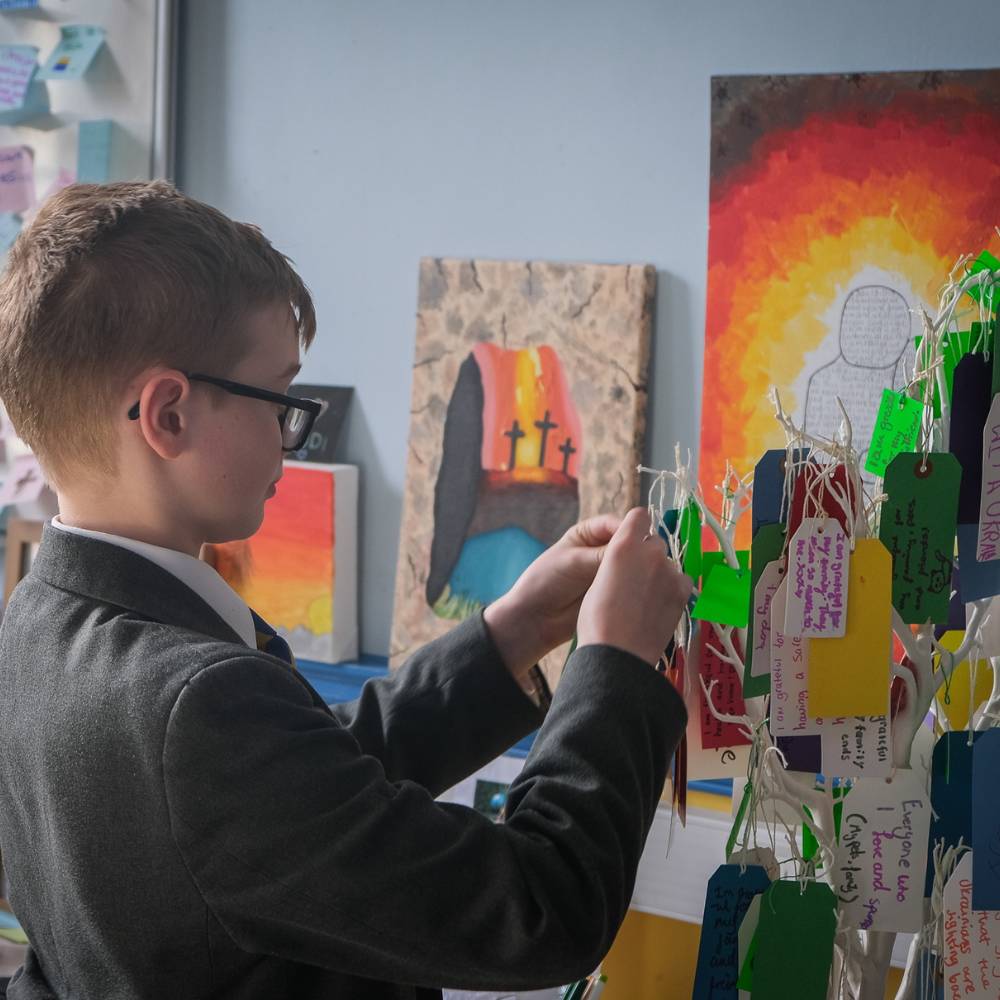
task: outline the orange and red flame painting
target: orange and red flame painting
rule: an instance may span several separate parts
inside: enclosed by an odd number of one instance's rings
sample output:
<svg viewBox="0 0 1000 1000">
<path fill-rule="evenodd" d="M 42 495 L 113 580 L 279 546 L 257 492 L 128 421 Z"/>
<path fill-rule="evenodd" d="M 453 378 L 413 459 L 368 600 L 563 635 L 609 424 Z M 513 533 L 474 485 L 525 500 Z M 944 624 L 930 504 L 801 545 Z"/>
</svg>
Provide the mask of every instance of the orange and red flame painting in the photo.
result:
<svg viewBox="0 0 1000 1000">
<path fill-rule="evenodd" d="M 750 471 L 765 449 L 785 446 L 767 395 L 771 385 L 778 387 L 784 408 L 809 430 L 831 436 L 839 426 L 838 395 L 848 409 L 859 450 L 865 449 L 883 388 L 898 388 L 905 382 L 922 309 L 935 313 L 940 286 L 961 255 L 1000 250 L 996 227 L 1000 222 L 1000 70 L 803 76 L 720 77 L 712 79 L 712 133 L 706 329 L 699 478 L 709 496 L 723 477 L 727 458 L 741 475 Z"/>
</svg>

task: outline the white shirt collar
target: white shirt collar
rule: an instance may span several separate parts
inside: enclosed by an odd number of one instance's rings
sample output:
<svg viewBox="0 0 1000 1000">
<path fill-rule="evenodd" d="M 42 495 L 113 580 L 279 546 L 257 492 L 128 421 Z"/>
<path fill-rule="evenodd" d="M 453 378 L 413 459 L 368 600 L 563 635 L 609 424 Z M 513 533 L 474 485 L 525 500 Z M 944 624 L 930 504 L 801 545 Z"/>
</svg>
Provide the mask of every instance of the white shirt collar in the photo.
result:
<svg viewBox="0 0 1000 1000">
<path fill-rule="evenodd" d="M 173 575 L 197 594 L 252 648 L 256 648 L 256 635 L 250 610 L 243 600 L 208 563 L 184 553 L 125 537 L 64 524 L 57 514 L 50 523 L 57 529 L 91 538 L 124 548 L 152 562 Z"/>
</svg>

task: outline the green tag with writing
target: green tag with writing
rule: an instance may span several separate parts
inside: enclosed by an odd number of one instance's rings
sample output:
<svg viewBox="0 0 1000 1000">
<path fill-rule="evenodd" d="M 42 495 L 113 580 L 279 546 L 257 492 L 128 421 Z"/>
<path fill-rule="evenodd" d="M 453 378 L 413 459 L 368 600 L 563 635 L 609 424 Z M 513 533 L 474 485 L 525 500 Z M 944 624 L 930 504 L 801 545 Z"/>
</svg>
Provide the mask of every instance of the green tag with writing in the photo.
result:
<svg viewBox="0 0 1000 1000">
<path fill-rule="evenodd" d="M 912 450 L 916 443 L 920 428 L 923 407 L 920 402 L 887 389 L 883 393 L 865 464 L 865 470 L 877 476 L 883 476 L 890 461 L 900 452 Z"/>
<path fill-rule="evenodd" d="M 879 537 L 892 556 L 892 604 L 906 624 L 944 623 L 948 620 L 961 467 L 956 457 L 949 453 L 931 453 L 924 457 L 922 453 L 904 452 L 896 456 L 886 468 L 883 487 L 888 498 L 882 503 Z"/>
<path fill-rule="evenodd" d="M 761 575 L 768 563 L 779 559 L 784 545 L 785 527 L 779 524 L 766 524 L 760 526 L 751 543 L 750 557 L 751 579 L 751 603 Z M 760 676 L 752 676 L 751 669 L 755 626 L 753 608 L 751 608 L 745 654 L 745 667 L 743 681 L 743 699 L 769 694 L 770 690 L 770 674 L 766 673 Z"/>
<path fill-rule="evenodd" d="M 757 934 L 757 948 L 753 969 L 753 1000 L 826 1000 L 836 928 L 836 898 L 830 886 L 820 882 L 806 882 L 804 892 L 798 880 L 774 882 L 762 896 Z"/>
</svg>

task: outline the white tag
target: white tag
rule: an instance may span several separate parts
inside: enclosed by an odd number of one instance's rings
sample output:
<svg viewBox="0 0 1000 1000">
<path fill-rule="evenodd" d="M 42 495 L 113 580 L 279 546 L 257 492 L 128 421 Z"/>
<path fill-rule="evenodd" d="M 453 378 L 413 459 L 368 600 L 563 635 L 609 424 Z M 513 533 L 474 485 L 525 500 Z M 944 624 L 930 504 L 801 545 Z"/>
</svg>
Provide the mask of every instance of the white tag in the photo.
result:
<svg viewBox="0 0 1000 1000">
<path fill-rule="evenodd" d="M 892 748 L 889 718 L 885 716 L 859 716 L 814 721 L 818 723 L 821 736 L 821 754 L 823 774 L 829 777 L 886 777 L 892 773 Z"/>
<path fill-rule="evenodd" d="M 727 863 L 748 866 L 755 865 L 764 869 L 770 879 L 775 882 L 780 876 L 780 868 L 773 850 L 767 847 L 759 847 L 755 846 L 736 851 L 727 859 Z"/>
<path fill-rule="evenodd" d="M 1000 597 L 994 597 L 990 602 L 986 615 L 982 622 L 978 637 L 979 645 L 983 656 L 1000 656 Z M 973 611 L 973 605 L 967 604 L 966 609 L 967 621 Z"/>
<path fill-rule="evenodd" d="M 739 970 L 741 972 L 746 961 L 748 952 L 759 922 L 760 910 L 762 895 L 757 893 L 752 899 L 738 930 L 738 958 Z M 750 991 L 738 990 L 740 1000 L 752 1000 Z"/>
<path fill-rule="evenodd" d="M 945 886 L 943 897 L 944 919 L 944 962 L 945 994 L 946 998 L 974 997 L 995 999 L 1000 993 L 1000 911 L 972 910 L 972 852 L 967 852 L 961 858 Z"/>
<path fill-rule="evenodd" d="M 810 719 L 808 711 L 808 640 L 801 637 L 785 635 L 781 624 L 785 617 L 788 581 L 783 580 L 772 601 L 770 730 L 773 735 L 815 735 L 821 731 L 816 719 Z"/>
<path fill-rule="evenodd" d="M 771 670 L 770 662 L 771 658 L 773 611 L 773 599 L 783 580 L 784 572 L 782 560 L 774 560 L 765 566 L 759 578 L 753 594 L 753 648 L 750 669 L 752 677 L 766 676 Z"/>
<path fill-rule="evenodd" d="M 917 932 L 923 924 L 923 897 L 931 810 L 926 791 L 926 775 L 920 771 L 898 770 L 892 779 L 862 778 L 856 782 L 844 800 L 840 839 L 832 876 L 845 926 L 878 931 Z"/>
<path fill-rule="evenodd" d="M 785 620 L 785 634 L 805 637 L 840 638 L 846 634 L 848 589 L 849 543 L 843 528 L 835 518 L 804 518 L 788 547 L 788 596 Z"/>
<path fill-rule="evenodd" d="M 1000 560 L 1000 394 L 996 394 L 993 399 L 983 434 L 983 454 L 979 525 L 976 554 L 977 562 Z"/>
</svg>

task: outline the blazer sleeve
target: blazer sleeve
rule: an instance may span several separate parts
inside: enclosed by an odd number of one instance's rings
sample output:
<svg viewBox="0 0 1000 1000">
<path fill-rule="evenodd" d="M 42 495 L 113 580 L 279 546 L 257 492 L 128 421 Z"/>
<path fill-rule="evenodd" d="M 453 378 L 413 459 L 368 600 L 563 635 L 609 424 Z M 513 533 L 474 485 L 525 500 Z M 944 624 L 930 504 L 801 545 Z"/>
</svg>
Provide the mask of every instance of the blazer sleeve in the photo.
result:
<svg viewBox="0 0 1000 1000">
<path fill-rule="evenodd" d="M 354 736 L 314 702 L 307 687 L 291 673 L 260 657 L 238 657 L 204 668 L 183 688 L 168 719 L 163 752 L 163 776 L 174 841 L 206 905 L 240 948 L 356 975 L 417 985 L 483 989 L 556 985 L 590 973 L 609 948 L 628 905 L 643 844 L 655 812 L 670 756 L 684 730 L 686 710 L 670 684 L 645 663 L 612 647 L 588 646 L 574 652 L 523 772 L 508 791 L 507 822 L 497 825 L 469 808 L 435 802 L 428 790 L 410 781 L 389 781 L 380 760 L 363 752 Z"/>
<path fill-rule="evenodd" d="M 362 751 L 379 759 L 389 781 L 413 780 L 436 795 L 460 781 L 541 725 L 544 715 L 519 686 L 505 666 L 480 613 L 416 652 L 400 669 L 389 676 L 366 682 L 358 700 L 330 707 L 332 712 L 354 737 Z"/>
</svg>

